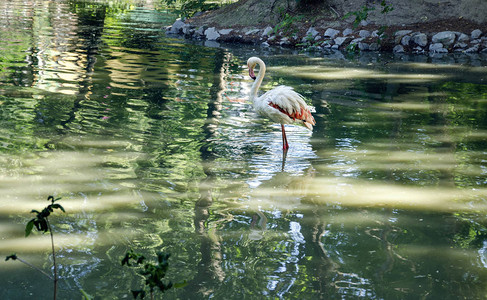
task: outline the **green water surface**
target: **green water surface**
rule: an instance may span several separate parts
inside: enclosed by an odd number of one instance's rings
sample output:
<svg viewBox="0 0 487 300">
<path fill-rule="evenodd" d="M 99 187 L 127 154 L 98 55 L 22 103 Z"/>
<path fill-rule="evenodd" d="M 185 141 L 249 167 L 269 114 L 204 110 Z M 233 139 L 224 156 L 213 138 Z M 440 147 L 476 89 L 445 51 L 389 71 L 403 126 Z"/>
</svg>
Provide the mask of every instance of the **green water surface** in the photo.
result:
<svg viewBox="0 0 487 300">
<path fill-rule="evenodd" d="M 29 211 L 47 206 L 47 195 L 59 196 L 67 213 L 56 211 L 52 217 L 60 276 L 59 299 L 81 299 L 80 288 L 99 299 L 131 299 L 130 290 L 142 287 L 143 280 L 136 270 L 119 265 L 124 253 L 131 248 L 152 258 L 160 250 L 171 254 L 167 280 L 189 283 L 183 288 L 168 290 L 163 299 L 484 299 L 487 291 L 487 55 L 404 56 L 372 53 L 307 53 L 286 49 L 270 49 L 255 45 L 224 45 L 166 36 L 164 27 L 175 21 L 175 15 L 150 2 L 13 0 L 0 2 L 0 255 L 16 254 L 50 272 L 51 262 L 49 235 L 24 236 L 25 225 L 33 216 Z M 267 62 L 268 71 L 262 90 L 281 84 L 291 85 L 316 107 L 314 132 L 298 126 L 287 126 L 290 150 L 283 156 L 280 127 L 256 115 L 247 99 L 252 82 L 245 66 L 249 56 L 259 56 Z M 0 299 L 51 299 L 52 282 L 25 265 L 1 259 L 0 266 Z"/>
</svg>

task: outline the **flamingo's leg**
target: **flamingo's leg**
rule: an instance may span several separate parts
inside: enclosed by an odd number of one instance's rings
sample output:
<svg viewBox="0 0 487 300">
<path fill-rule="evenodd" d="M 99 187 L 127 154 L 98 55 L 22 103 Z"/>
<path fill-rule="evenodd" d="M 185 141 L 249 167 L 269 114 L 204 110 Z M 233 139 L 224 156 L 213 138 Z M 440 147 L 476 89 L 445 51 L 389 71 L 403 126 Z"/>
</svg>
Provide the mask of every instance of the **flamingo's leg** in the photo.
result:
<svg viewBox="0 0 487 300">
<path fill-rule="evenodd" d="M 284 124 L 281 124 L 282 134 L 283 146 L 283 150 L 286 151 L 290 148 L 289 147 L 285 131 Z"/>
</svg>

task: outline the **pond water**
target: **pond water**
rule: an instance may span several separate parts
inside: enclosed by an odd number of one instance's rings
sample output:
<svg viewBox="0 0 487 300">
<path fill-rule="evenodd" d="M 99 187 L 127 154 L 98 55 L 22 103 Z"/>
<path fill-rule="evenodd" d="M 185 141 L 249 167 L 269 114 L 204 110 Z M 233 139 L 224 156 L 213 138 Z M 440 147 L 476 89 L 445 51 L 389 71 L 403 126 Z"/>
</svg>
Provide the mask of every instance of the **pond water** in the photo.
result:
<svg viewBox="0 0 487 300">
<path fill-rule="evenodd" d="M 167 290 L 165 299 L 483 299 L 487 289 L 487 59 L 486 55 L 405 56 L 380 54 L 302 53 L 292 50 L 188 41 L 166 35 L 161 28 L 174 22 L 175 16 L 150 2 L 50 1 L 11 0 L 0 3 L 0 253 L 6 256 L 14 253 L 48 272 L 52 268 L 49 236 L 37 234 L 24 238 L 25 224 L 34 216 L 29 211 L 45 207 L 48 195 L 58 196 L 67 213 L 56 211 L 51 219 L 58 256 L 61 299 L 81 299 L 80 288 L 99 299 L 131 299 L 130 290 L 143 287 L 143 281 L 134 268 L 122 267 L 120 261 L 129 248 L 153 258 L 159 250 L 170 254 L 167 279 L 176 282 L 188 281 L 186 287 Z M 245 63 L 249 56 L 261 56 L 269 66 L 262 91 L 279 84 L 291 85 L 316 107 L 314 131 L 287 125 L 290 150 L 283 156 L 279 125 L 258 117 L 247 100 L 251 84 Z M 0 265 L 0 299 L 49 299 L 53 291 L 50 280 L 21 263 L 1 260 Z"/>
</svg>

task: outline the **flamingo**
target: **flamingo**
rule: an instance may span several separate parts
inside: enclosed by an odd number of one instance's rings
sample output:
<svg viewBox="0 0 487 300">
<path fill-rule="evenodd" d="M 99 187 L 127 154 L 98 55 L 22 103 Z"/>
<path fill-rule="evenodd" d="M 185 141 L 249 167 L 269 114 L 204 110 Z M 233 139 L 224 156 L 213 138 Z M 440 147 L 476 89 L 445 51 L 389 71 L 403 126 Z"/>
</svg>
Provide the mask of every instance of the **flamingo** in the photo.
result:
<svg viewBox="0 0 487 300">
<path fill-rule="evenodd" d="M 269 91 L 257 98 L 257 92 L 263 80 L 265 74 L 266 68 L 265 64 L 262 59 L 255 57 L 250 57 L 247 62 L 249 70 L 249 75 L 254 81 L 250 93 L 250 99 L 253 103 L 255 111 L 261 115 L 281 124 L 283 147 L 283 151 L 287 152 L 289 146 L 286 135 L 284 124 L 291 124 L 296 122 L 304 125 L 312 131 L 315 121 L 311 113 L 315 109 L 307 105 L 302 95 L 294 91 L 292 87 L 286 86 L 279 86 Z M 254 71 L 255 66 L 259 64 L 259 71 L 256 78 Z"/>
</svg>

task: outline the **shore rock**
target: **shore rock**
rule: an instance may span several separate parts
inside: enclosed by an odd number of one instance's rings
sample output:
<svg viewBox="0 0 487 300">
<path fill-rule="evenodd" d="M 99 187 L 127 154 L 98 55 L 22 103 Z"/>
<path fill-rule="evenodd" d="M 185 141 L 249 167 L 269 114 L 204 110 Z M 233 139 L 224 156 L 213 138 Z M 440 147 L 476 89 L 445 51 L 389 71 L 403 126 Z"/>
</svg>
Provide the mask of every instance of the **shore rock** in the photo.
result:
<svg viewBox="0 0 487 300">
<path fill-rule="evenodd" d="M 428 41 L 427 35 L 423 33 L 417 33 L 412 36 L 412 42 L 416 45 L 421 46 L 419 47 L 424 47 L 427 45 Z"/>
<path fill-rule="evenodd" d="M 403 37 L 404 36 L 411 33 L 413 31 L 411 30 L 400 30 L 398 31 L 394 34 L 395 38 L 395 43 L 398 44 L 400 43 Z"/>
<path fill-rule="evenodd" d="M 401 40 L 401 44 L 404 46 L 408 46 L 410 42 L 411 38 L 411 36 L 407 35 L 405 35 Z"/>
<path fill-rule="evenodd" d="M 369 44 L 364 42 L 359 42 L 358 44 L 358 48 L 362 51 L 368 51 L 369 49 Z"/>
<path fill-rule="evenodd" d="M 459 43 L 454 44 L 453 49 L 454 52 L 464 52 L 466 48 L 467 50 L 468 44 L 461 42 L 457 42 Z"/>
<path fill-rule="evenodd" d="M 272 34 L 273 30 L 273 28 L 269 26 L 267 26 L 264 30 L 262 34 L 262 36 L 270 36 Z"/>
<path fill-rule="evenodd" d="M 443 31 L 433 35 L 432 40 L 433 43 L 440 43 L 447 47 L 454 43 L 456 37 L 454 32 L 448 31 Z"/>
<path fill-rule="evenodd" d="M 340 32 L 341 31 L 331 28 L 329 28 L 325 31 L 324 36 L 325 38 L 329 38 L 334 39 Z"/>
<path fill-rule="evenodd" d="M 182 28 L 186 25 L 185 22 L 183 22 L 180 18 L 176 20 L 170 28 L 168 32 L 172 34 L 180 34 L 182 32 Z"/>
<path fill-rule="evenodd" d="M 310 27 L 307 31 L 305 37 L 312 36 L 310 37 L 315 38 L 319 33 L 314 27 Z"/>
<path fill-rule="evenodd" d="M 218 30 L 218 33 L 221 35 L 226 35 L 230 34 L 233 30 L 234 29 L 220 29 L 222 30 Z"/>
<path fill-rule="evenodd" d="M 193 35 L 194 33 L 194 28 L 188 24 L 185 24 L 185 26 L 183 26 L 181 30 L 184 35 L 189 36 Z"/>
<path fill-rule="evenodd" d="M 214 26 L 210 28 L 206 29 L 204 33 L 206 37 L 206 39 L 210 41 L 214 41 L 218 39 L 220 36 L 220 35 Z"/>
<path fill-rule="evenodd" d="M 397 45 L 393 48 L 393 52 L 396 53 L 404 53 L 405 51 L 404 52 L 404 47 L 401 45 Z"/>
<path fill-rule="evenodd" d="M 371 35 L 370 31 L 366 30 L 360 30 L 359 32 L 359 36 L 362 38 L 368 38 L 370 35 L 371 37 Z"/>
<path fill-rule="evenodd" d="M 460 33 L 458 38 L 457 41 L 460 42 L 465 42 L 469 41 L 469 36 L 463 33 Z"/>
<path fill-rule="evenodd" d="M 202 26 L 200 27 L 195 30 L 194 34 L 196 37 L 197 38 L 204 38 L 205 36 L 204 32 L 205 32 L 208 27 L 206 26 Z"/>
<path fill-rule="evenodd" d="M 250 29 L 252 30 L 247 30 L 249 31 L 245 32 L 245 35 L 248 35 L 246 36 L 251 35 L 257 34 L 261 31 L 258 29 Z"/>
<path fill-rule="evenodd" d="M 380 49 L 380 45 L 378 43 L 374 42 L 375 43 L 372 43 L 369 45 L 369 49 L 367 50 L 372 51 L 379 51 Z"/>
<path fill-rule="evenodd" d="M 348 37 L 338 37 L 334 39 L 334 40 L 335 45 L 339 45 L 337 46 L 339 47 L 346 41 L 351 39 Z"/>
<path fill-rule="evenodd" d="M 170 34 L 180 34 L 187 38 L 202 39 L 208 42 L 231 42 L 257 44 L 267 47 L 271 45 L 278 45 L 286 47 L 294 47 L 326 51 L 330 51 L 330 49 L 346 51 L 372 51 L 383 50 L 398 53 L 406 52 L 413 53 L 430 53 L 431 57 L 435 53 L 446 53 L 450 52 L 461 53 L 487 53 L 487 34 L 485 37 L 481 29 L 476 29 L 469 33 L 453 31 L 445 31 L 433 33 L 414 32 L 406 28 L 395 32 L 392 37 L 385 35 L 378 37 L 379 29 L 370 26 L 366 29 L 354 31 L 350 28 L 342 29 L 315 25 L 308 28 L 306 32 L 297 32 L 291 35 L 282 34 L 274 35 L 274 29 L 270 26 L 263 28 L 249 27 L 242 29 L 234 29 L 230 27 L 222 28 L 202 26 L 197 26 L 188 19 L 187 23 L 178 18 L 173 25 L 166 28 L 166 32 Z"/>
<path fill-rule="evenodd" d="M 438 42 L 439 43 L 436 43 L 430 44 L 429 49 L 430 52 L 437 53 L 448 53 L 448 49 L 444 48 L 443 49 L 443 44 Z"/>
<path fill-rule="evenodd" d="M 472 31 L 471 34 L 471 39 L 477 39 L 482 35 L 482 31 L 478 29 L 476 29 Z"/>
<path fill-rule="evenodd" d="M 279 45 L 283 46 L 287 46 L 291 45 L 291 44 L 288 38 L 286 37 L 285 37 L 281 39 L 279 43 Z"/>
<path fill-rule="evenodd" d="M 345 28 L 347 29 L 343 30 L 343 36 L 347 36 L 353 33 L 353 30 L 349 28 Z"/>
<path fill-rule="evenodd" d="M 422 47 L 418 46 L 417 46 L 412 49 L 413 53 L 419 54 L 420 53 L 424 53 L 424 49 Z"/>
<path fill-rule="evenodd" d="M 466 53 L 475 53 L 479 51 L 480 45 L 478 44 L 475 45 L 469 48 L 464 51 Z"/>
</svg>

